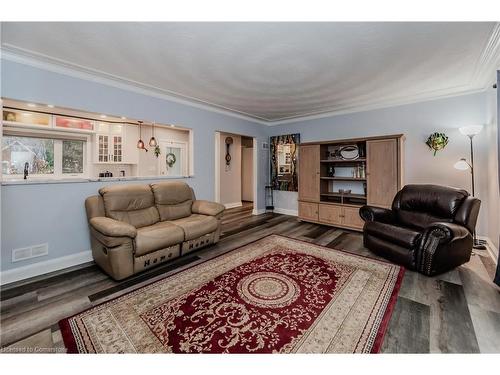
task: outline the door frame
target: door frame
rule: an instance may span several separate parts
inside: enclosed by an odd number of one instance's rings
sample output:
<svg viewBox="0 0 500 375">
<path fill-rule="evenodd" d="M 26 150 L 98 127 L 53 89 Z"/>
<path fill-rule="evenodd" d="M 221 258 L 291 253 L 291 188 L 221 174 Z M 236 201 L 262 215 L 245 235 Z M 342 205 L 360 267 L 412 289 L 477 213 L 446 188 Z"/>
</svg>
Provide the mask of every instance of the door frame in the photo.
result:
<svg viewBox="0 0 500 375">
<path fill-rule="evenodd" d="M 259 199 L 258 194 L 258 143 L 256 137 L 249 136 L 242 134 L 230 133 L 223 131 L 215 131 L 214 140 L 214 199 L 215 202 L 220 203 L 220 161 L 219 156 L 221 151 L 220 134 L 225 133 L 252 138 L 253 146 L 253 176 L 254 174 L 253 183 L 253 208 L 252 215 L 257 215 L 263 213 L 258 211 L 258 203 Z"/>
<path fill-rule="evenodd" d="M 182 151 L 181 151 L 184 157 L 183 159 L 184 167 L 184 172 L 186 173 L 179 175 L 181 176 L 170 176 L 173 177 L 188 177 L 189 175 L 188 149 L 188 142 L 182 141 L 170 140 L 164 139 L 160 139 L 158 140 L 158 144 L 160 147 L 162 142 L 167 143 L 174 145 L 174 144 L 178 144 L 182 145 L 183 149 Z M 160 174 L 161 166 L 161 155 L 157 159 L 157 161 L 158 175 L 163 176 Z M 166 173 L 164 176 L 168 176 Z"/>
</svg>

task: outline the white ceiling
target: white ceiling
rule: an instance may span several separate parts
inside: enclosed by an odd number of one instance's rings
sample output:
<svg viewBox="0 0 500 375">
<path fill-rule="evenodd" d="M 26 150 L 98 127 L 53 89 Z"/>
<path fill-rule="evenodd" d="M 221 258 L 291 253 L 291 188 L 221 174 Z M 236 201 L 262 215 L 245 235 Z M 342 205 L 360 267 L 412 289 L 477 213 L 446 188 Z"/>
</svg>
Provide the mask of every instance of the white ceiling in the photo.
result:
<svg viewBox="0 0 500 375">
<path fill-rule="evenodd" d="M 274 123 L 329 112 L 350 111 L 414 101 L 483 89 L 487 84 L 493 69 L 500 61 L 500 29 L 497 23 L 475 23 L 2 23 L 1 37 L 3 51 L 20 54 L 120 81 L 246 116 L 266 122 Z"/>
</svg>

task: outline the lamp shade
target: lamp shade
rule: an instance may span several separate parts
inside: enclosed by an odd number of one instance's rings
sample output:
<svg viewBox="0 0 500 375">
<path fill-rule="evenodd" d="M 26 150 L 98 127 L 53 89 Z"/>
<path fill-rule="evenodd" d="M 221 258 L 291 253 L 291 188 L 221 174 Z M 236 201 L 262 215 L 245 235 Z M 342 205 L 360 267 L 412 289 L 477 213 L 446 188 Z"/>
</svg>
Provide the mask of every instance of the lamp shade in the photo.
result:
<svg viewBox="0 0 500 375">
<path fill-rule="evenodd" d="M 460 170 L 466 170 L 470 168 L 470 166 L 466 159 L 462 158 L 454 164 L 454 168 Z"/>
<path fill-rule="evenodd" d="M 468 126 L 460 127 L 459 130 L 462 134 L 470 137 L 476 135 L 482 131 L 483 125 L 470 125 L 472 126 Z"/>
</svg>

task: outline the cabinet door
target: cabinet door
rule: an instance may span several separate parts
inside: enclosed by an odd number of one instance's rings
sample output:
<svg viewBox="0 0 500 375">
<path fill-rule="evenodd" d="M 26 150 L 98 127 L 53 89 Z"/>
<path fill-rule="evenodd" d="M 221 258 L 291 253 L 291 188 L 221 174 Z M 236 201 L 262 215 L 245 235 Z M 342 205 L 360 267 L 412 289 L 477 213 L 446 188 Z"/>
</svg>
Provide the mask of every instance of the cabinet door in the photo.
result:
<svg viewBox="0 0 500 375">
<path fill-rule="evenodd" d="M 319 221 L 322 222 L 330 224 L 338 224 L 338 225 L 342 223 L 342 207 L 333 205 L 321 204 L 319 206 Z"/>
<path fill-rule="evenodd" d="M 109 135 L 103 134 L 97 134 L 96 137 L 97 162 L 109 162 L 110 160 L 110 139 Z"/>
<path fill-rule="evenodd" d="M 301 219 L 308 220 L 318 221 L 318 203 L 300 202 L 299 203 L 299 216 Z"/>
<path fill-rule="evenodd" d="M 362 229 L 364 225 L 364 221 L 361 218 L 359 214 L 359 208 L 351 207 L 344 207 L 343 210 L 343 225 L 348 226 L 353 228 Z"/>
<path fill-rule="evenodd" d="M 120 135 L 114 135 L 112 136 L 113 142 L 112 148 L 113 146 L 112 155 L 112 161 L 118 163 L 122 162 L 123 158 L 123 137 Z"/>
<path fill-rule="evenodd" d="M 319 201 L 320 181 L 320 145 L 306 145 L 300 146 L 299 159 L 299 200 Z"/>
<path fill-rule="evenodd" d="M 396 139 L 384 139 L 378 140 L 367 141 L 367 202 L 371 205 L 388 208 L 392 205 L 392 201 L 398 190 L 398 143 Z"/>
</svg>

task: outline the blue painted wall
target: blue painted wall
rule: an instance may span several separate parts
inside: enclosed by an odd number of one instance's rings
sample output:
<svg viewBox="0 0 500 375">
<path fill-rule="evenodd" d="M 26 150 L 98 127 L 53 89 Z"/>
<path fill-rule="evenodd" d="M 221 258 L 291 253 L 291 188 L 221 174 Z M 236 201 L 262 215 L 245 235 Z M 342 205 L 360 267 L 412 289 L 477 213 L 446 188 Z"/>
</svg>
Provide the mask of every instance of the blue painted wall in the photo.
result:
<svg viewBox="0 0 500 375">
<path fill-rule="evenodd" d="M 293 133 L 300 133 L 302 142 L 373 136 L 405 133 L 404 183 L 430 183 L 454 186 L 464 188 L 470 191 L 470 173 L 453 169 L 453 164 L 462 157 L 469 158 L 469 140 L 458 131 L 458 127 L 475 124 L 489 125 L 488 110 L 488 92 L 477 93 L 380 109 L 302 121 L 269 127 L 267 132 L 269 136 Z M 479 235 L 489 235 L 487 221 L 489 205 L 488 200 L 488 171 L 485 167 L 491 154 L 488 138 L 487 128 L 474 138 L 476 171 L 477 178 L 476 185 L 477 196 L 483 200 L 478 229 Z M 444 132 L 449 136 L 450 141 L 445 149 L 434 156 L 425 143 L 428 136 L 435 131 Z M 297 198 L 288 193 L 275 192 L 277 207 L 286 210 L 297 211 Z"/>
<path fill-rule="evenodd" d="M 194 188 L 198 198 L 214 200 L 214 132 L 221 131 L 245 135 L 258 138 L 258 150 L 262 150 L 261 143 L 266 140 L 266 127 L 257 123 L 146 95 L 14 62 L 2 60 L 1 93 L 2 97 L 24 101 L 53 104 L 58 106 L 99 113 L 103 113 L 184 126 L 194 130 L 194 177 L 186 181 Z M 100 187 L 109 183 L 88 182 L 86 183 L 44 184 L 20 186 L 4 185 L 1 189 L 1 233 L 1 270 L 6 270 L 85 251 L 90 249 L 90 244 L 84 208 L 84 199 L 88 196 L 96 194 Z M 10 262 L 12 249 L 49 242 L 49 256 L 14 263 Z M 259 171 L 258 182 L 259 209 L 264 207 L 264 187 L 267 174 L 267 152 L 259 152 L 258 167 Z"/>
</svg>

